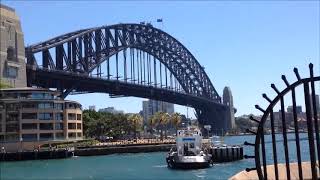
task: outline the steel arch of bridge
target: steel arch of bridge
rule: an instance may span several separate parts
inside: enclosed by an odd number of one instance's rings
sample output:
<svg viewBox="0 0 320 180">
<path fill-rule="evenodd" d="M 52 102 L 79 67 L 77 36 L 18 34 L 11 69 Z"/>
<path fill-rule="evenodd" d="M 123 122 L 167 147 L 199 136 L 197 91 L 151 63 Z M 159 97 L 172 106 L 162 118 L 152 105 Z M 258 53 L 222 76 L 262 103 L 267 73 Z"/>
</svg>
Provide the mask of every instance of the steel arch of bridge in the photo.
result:
<svg viewBox="0 0 320 180">
<path fill-rule="evenodd" d="M 109 60 L 110 56 L 117 55 L 121 51 L 131 48 L 139 49 L 155 57 L 170 70 L 182 87 L 186 94 L 190 94 L 194 96 L 204 97 L 215 102 L 221 103 L 221 99 L 211 82 L 203 68 L 191 53 L 177 40 L 168 34 L 150 25 L 134 24 L 118 24 L 114 25 L 93 28 L 85 29 L 73 32 L 56 37 L 47 41 L 26 47 L 27 65 L 38 65 L 35 54 L 42 53 L 42 68 L 44 69 L 61 71 L 84 74 L 89 74 L 102 63 Z M 55 52 L 53 56 L 52 50 Z M 108 78 L 111 76 L 108 73 Z"/>
</svg>

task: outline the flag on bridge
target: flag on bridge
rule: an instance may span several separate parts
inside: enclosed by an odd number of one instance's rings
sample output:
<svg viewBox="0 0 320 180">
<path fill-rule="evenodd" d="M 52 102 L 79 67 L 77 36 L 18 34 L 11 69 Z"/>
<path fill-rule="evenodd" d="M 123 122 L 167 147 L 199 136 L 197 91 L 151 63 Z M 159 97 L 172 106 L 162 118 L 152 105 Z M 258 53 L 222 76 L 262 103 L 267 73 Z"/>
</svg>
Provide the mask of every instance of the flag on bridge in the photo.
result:
<svg viewBox="0 0 320 180">
<path fill-rule="evenodd" d="M 163 22 L 163 21 L 162 17 L 161 19 L 157 19 L 157 22 Z"/>
</svg>

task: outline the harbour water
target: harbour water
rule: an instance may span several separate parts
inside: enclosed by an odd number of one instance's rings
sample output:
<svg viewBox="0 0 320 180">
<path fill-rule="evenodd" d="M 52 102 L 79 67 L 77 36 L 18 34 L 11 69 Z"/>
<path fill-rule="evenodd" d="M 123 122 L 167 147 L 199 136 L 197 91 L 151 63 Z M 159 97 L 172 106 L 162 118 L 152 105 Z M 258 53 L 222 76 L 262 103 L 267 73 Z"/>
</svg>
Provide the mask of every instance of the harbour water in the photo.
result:
<svg viewBox="0 0 320 180">
<path fill-rule="evenodd" d="M 248 167 L 254 167 L 254 159 L 246 159 L 234 162 L 214 164 L 212 168 L 197 170 L 172 170 L 168 169 L 165 160 L 166 152 L 160 152 L 158 153 L 119 154 L 102 156 L 80 157 L 75 157 L 67 159 L 47 160 L 26 161 L 14 162 L 1 162 L 0 167 L 0 180 L 7 179 L 108 179 L 112 180 L 117 179 L 165 179 L 169 180 L 180 179 L 226 179 L 238 172 Z M 231 136 L 229 137 L 224 137 L 224 142 L 227 144 L 241 144 L 246 140 L 253 143 L 255 136 Z M 267 152 L 271 152 L 271 138 L 272 137 L 266 136 L 266 146 Z M 245 147 L 244 154 L 253 155 L 253 147 Z M 280 147 L 282 146 L 283 142 L 280 135 L 277 136 L 279 151 L 282 151 Z M 309 160 L 304 155 L 309 153 L 302 153 L 303 162 Z M 268 163 L 272 163 L 272 153 L 267 158 Z M 302 141 L 301 147 L 307 147 L 307 141 Z M 289 141 L 289 147 L 294 146 L 295 141 Z M 294 134 L 291 134 L 287 137 L 290 139 L 294 138 Z M 301 138 L 305 138 L 307 134 L 302 134 Z M 307 151 L 309 148 L 303 148 L 303 151 Z M 281 162 L 284 160 L 279 157 Z"/>
</svg>

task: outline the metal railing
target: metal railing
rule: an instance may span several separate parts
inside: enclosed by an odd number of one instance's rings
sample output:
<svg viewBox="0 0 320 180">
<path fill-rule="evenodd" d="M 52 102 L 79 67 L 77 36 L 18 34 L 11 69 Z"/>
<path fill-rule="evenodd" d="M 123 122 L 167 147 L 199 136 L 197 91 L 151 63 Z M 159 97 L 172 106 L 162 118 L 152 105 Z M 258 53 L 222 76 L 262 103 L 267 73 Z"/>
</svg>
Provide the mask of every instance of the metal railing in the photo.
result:
<svg viewBox="0 0 320 180">
<path fill-rule="evenodd" d="M 255 168 L 247 168 L 246 171 L 256 170 L 259 179 L 270 179 L 268 178 L 282 179 L 279 174 L 285 170 L 286 179 L 291 179 L 293 173 L 297 173 L 300 180 L 305 178 L 304 173 L 310 173 L 308 168 L 303 170 L 301 162 L 306 161 L 310 162 L 311 179 L 320 179 L 318 172 L 320 157 L 319 119 L 319 96 L 316 95 L 316 87 L 319 87 L 320 76 L 314 76 L 313 68 L 313 64 L 309 64 L 310 77 L 306 78 L 301 78 L 297 68 L 294 68 L 294 72 L 297 79 L 294 83 L 290 84 L 283 74 L 282 79 L 286 86 L 283 91 L 279 91 L 275 85 L 271 83 L 271 87 L 276 93 L 276 97 L 272 100 L 265 94 L 261 95 L 266 99 L 269 104 L 265 110 L 258 105 L 254 106 L 263 113 L 260 121 L 251 116 L 250 119 L 255 122 L 259 123 L 257 132 L 247 130 L 256 135 L 255 143 L 251 143 L 245 142 L 245 145 L 254 147 L 254 156 L 247 155 L 246 158 L 255 158 Z M 291 112 L 285 112 L 285 104 L 290 104 Z M 268 138 L 272 140 L 272 144 L 266 144 L 265 139 Z M 279 169 L 278 165 L 284 162 L 285 168 Z M 302 106 L 297 106 L 300 102 L 305 108 L 305 112 L 302 112 Z M 289 136 L 294 139 L 294 141 L 287 141 Z M 297 163 L 297 167 L 294 168 L 291 163 Z M 267 165 L 273 165 L 273 168 L 268 168 Z M 277 113 L 275 108 L 281 108 Z M 279 143 L 279 140 L 284 143 Z"/>
</svg>

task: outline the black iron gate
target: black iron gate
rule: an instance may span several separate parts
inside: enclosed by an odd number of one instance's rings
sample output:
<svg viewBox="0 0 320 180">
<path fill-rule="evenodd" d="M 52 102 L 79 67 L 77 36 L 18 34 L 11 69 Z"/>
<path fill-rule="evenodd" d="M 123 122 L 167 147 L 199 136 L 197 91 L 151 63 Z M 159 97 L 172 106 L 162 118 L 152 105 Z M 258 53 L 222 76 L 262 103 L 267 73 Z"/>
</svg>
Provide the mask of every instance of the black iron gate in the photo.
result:
<svg viewBox="0 0 320 180">
<path fill-rule="evenodd" d="M 247 155 L 245 158 L 255 158 L 255 168 L 247 168 L 247 171 L 256 170 L 258 175 L 259 179 L 280 179 L 280 171 L 285 171 L 287 180 L 292 178 L 290 170 L 298 174 L 299 179 L 303 179 L 308 172 L 302 168 L 304 161 L 311 162 L 307 164 L 310 168 L 312 179 L 320 179 L 318 171 L 320 168 L 319 164 L 320 160 L 319 113 L 319 97 L 316 93 L 316 90 L 319 95 L 319 88 L 320 76 L 314 76 L 313 68 L 313 64 L 309 64 L 310 77 L 306 78 L 301 78 L 297 68 L 293 68 L 297 81 L 291 84 L 287 80 L 286 76 L 282 75 L 282 79 L 285 84 L 284 90 L 279 91 L 275 85 L 271 84 L 272 89 L 276 92 L 276 96 L 272 101 L 266 94 L 262 94 L 263 98 L 267 100 L 269 104 L 265 110 L 258 105 L 254 107 L 264 113 L 260 121 L 251 116 L 250 119 L 258 124 L 257 131 L 247 130 L 256 135 L 255 143 L 251 143 L 245 142 L 245 145 L 254 146 L 255 150 L 254 156 Z M 285 168 L 279 169 L 279 163 L 285 164 Z M 285 104 L 289 105 L 287 113 L 285 110 Z M 292 168 L 291 163 L 296 163 L 296 168 Z M 273 168 L 268 169 L 267 165 L 273 165 Z M 304 106 L 297 106 L 299 102 Z M 275 108 L 279 108 L 279 111 L 275 111 Z"/>
</svg>

